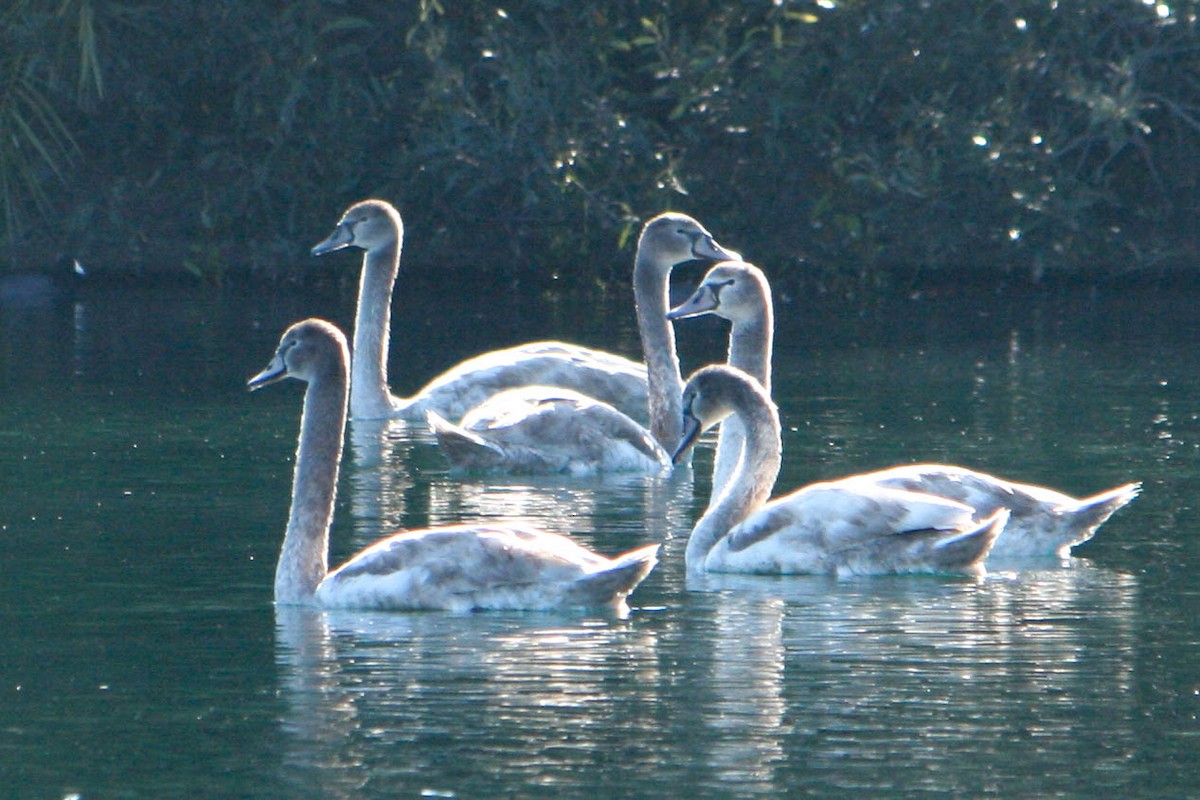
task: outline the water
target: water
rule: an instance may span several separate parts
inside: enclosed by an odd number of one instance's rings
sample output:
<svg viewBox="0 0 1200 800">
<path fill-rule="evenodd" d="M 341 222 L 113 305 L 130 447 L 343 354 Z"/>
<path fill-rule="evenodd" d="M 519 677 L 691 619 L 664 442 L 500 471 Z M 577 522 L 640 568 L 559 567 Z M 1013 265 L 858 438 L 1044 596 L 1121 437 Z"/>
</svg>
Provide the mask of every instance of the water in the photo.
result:
<svg viewBox="0 0 1200 800">
<path fill-rule="evenodd" d="M 945 459 L 1082 494 L 1140 478 L 1146 491 L 1065 564 L 1039 562 L 993 570 L 985 580 L 714 577 L 687 585 L 681 564 L 687 528 L 703 505 L 712 450 L 699 451 L 694 472 L 664 480 L 452 480 L 426 433 L 399 425 L 354 427 L 334 530 L 334 561 L 394 528 L 494 516 L 519 516 L 568 532 L 607 554 L 662 540 L 664 561 L 632 598 L 627 619 L 601 613 L 377 614 L 274 611 L 270 599 L 273 563 L 284 524 L 301 386 L 287 385 L 249 396 L 242 383 L 265 364 L 284 325 L 311 312 L 348 322 L 348 294 L 97 288 L 72 303 L 0 310 L 0 526 L 6 546 L 0 592 L 0 783 L 13 798 L 253 797 L 257 798 L 524 797 L 844 796 L 852 792 L 913 796 L 1162 797 L 1200 794 L 1196 499 L 1200 485 L 1200 372 L 1190 350 L 1198 335 L 1193 296 L 1151 291 L 922 299 L 861 311 L 781 303 L 775 380 L 785 426 L 783 487 L 902 461 Z M 631 314 L 616 296 L 589 310 L 496 297 L 487 309 L 465 307 L 397 319 L 392 382 L 406 392 L 441 366 L 494 345 L 550 335 L 632 350 Z M 688 366 L 720 351 L 720 326 L 697 319 L 679 325 Z M 442 295 L 430 287 L 397 300 L 418 309 Z"/>
</svg>

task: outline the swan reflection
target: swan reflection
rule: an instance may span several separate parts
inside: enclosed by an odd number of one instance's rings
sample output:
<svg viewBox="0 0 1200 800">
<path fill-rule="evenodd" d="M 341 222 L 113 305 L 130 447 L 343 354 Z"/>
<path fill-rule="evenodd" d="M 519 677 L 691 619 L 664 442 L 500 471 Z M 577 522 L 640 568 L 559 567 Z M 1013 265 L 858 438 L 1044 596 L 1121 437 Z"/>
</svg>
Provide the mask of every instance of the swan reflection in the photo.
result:
<svg viewBox="0 0 1200 800">
<path fill-rule="evenodd" d="M 281 609 L 277 615 L 277 658 L 287 753 L 281 766 L 310 796 L 351 797 L 370 784 L 376 792 L 416 787 L 463 797 L 525 786 L 547 786 L 569 796 L 605 781 L 654 790 L 689 784 L 702 796 L 777 794 L 802 788 L 917 786 L 946 789 L 943 777 L 976 774 L 1018 786 L 1024 781 L 1056 782 L 1061 763 L 1100 763 L 1116 768 L 1138 747 L 1136 691 L 1138 588 L 1136 578 L 1075 560 L 1070 566 L 993 572 L 981 580 L 882 578 L 842 581 L 818 577 L 766 578 L 706 574 L 665 593 L 690 609 L 635 614 L 629 621 L 579 614 L 372 614 Z M 1080 725 L 1080 708 L 1105 710 L 1104 725 Z M 666 579 L 683 583 L 683 571 L 675 568 Z"/>
<path fill-rule="evenodd" d="M 399 420 L 354 422 L 350 425 L 347 487 L 356 544 L 370 542 L 401 529 L 485 520 L 521 521 L 587 537 L 599 533 L 599 539 L 585 543 L 612 552 L 602 540 L 622 531 L 648 542 L 666 539 L 670 531 L 684 529 L 691 515 L 693 471 L 688 467 L 678 467 L 671 475 L 611 474 L 583 478 L 486 476 L 452 476 L 427 427 Z"/>
<path fill-rule="evenodd" d="M 644 670 L 659 661 L 654 634 L 611 618 L 564 614 L 503 614 L 481 615 L 345 613 L 279 608 L 276 617 L 276 658 L 284 704 L 281 725 L 288 747 L 280 766 L 285 778 L 306 796 L 355 797 L 370 784 L 376 793 L 404 790 L 403 796 L 414 796 L 416 790 L 470 797 L 492 786 L 500 775 L 527 783 L 569 781 L 579 767 L 592 765 L 596 753 L 619 745 L 621 737 L 654 735 L 657 725 L 639 711 L 658 704 L 658 669 Z M 440 785 L 426 775 L 439 775 L 450 785 Z"/>
</svg>

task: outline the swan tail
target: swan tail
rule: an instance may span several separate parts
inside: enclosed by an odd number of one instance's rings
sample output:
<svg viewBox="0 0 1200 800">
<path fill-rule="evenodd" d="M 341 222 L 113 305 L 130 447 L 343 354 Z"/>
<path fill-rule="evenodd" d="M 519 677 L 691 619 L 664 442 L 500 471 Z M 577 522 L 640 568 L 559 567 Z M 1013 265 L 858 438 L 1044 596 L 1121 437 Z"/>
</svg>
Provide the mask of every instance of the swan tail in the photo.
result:
<svg viewBox="0 0 1200 800">
<path fill-rule="evenodd" d="M 488 469 L 503 465 L 506 456 L 502 449 L 467 430 L 450 422 L 436 412 L 429 409 L 426 413 L 426 420 L 437 440 L 443 454 L 455 469 Z"/>
<path fill-rule="evenodd" d="M 591 606 L 619 603 L 639 585 L 657 564 L 659 545 L 654 544 L 635 549 L 616 557 L 601 569 L 582 577 L 573 583 L 569 591 L 569 598 L 573 603 Z"/>
<path fill-rule="evenodd" d="M 1078 501 L 1079 505 L 1070 515 L 1073 526 L 1084 536 L 1072 544 L 1078 544 L 1091 538 L 1098 527 L 1108 520 L 1114 513 L 1137 497 L 1141 491 L 1141 483 L 1129 483 Z"/>
<path fill-rule="evenodd" d="M 1064 502 L 1037 515 L 1015 515 L 1007 530 L 992 552 L 993 559 L 1058 557 L 1067 559 L 1072 548 L 1090 540 L 1096 532 L 1114 513 L 1137 497 L 1141 490 L 1140 483 L 1129 483 L 1077 501 Z"/>
</svg>

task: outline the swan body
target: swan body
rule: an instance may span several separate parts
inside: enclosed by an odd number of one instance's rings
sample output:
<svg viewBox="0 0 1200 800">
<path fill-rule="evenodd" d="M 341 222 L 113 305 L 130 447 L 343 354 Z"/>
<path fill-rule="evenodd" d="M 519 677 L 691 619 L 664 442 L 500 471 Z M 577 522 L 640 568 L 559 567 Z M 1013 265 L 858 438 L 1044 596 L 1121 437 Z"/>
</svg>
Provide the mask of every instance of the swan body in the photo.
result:
<svg viewBox="0 0 1200 800">
<path fill-rule="evenodd" d="M 427 418 L 443 452 L 456 470 L 529 474 L 564 474 L 578 476 L 615 472 L 661 473 L 671 470 L 670 457 L 645 428 L 613 407 L 570 390 L 531 385 L 501 392 L 467 413 L 456 426 L 430 410 Z"/>
<path fill-rule="evenodd" d="M 1125 484 L 1086 498 L 1079 499 L 1046 487 L 1009 481 L 999 477 L 958 466 L 938 464 L 915 464 L 898 466 L 845 479 L 881 486 L 928 493 L 960 502 L 974 509 L 976 518 L 987 517 L 1000 508 L 1009 509 L 1010 515 L 1003 534 L 992 548 L 989 560 L 1053 555 L 1061 558 L 1068 556 L 1072 548 L 1091 539 L 1100 525 L 1140 493 L 1140 483 Z"/>
<path fill-rule="evenodd" d="M 331 572 L 328 568 L 329 537 L 348 405 L 347 350 L 345 339 L 333 324 L 310 318 L 287 329 L 269 365 L 247 383 L 252 391 L 289 377 L 307 382 L 294 475 L 291 508 L 275 577 L 274 594 L 277 605 L 301 604 L 327 608 L 472 610 L 477 609 L 544 609 L 565 606 L 611 606 L 622 609 L 626 598 L 656 564 L 658 545 L 644 546 L 612 559 L 597 554 L 560 535 L 519 524 L 466 524 L 397 533 L 368 547 Z"/>
<path fill-rule="evenodd" d="M 1046 487 L 1014 482 L 960 466 L 937 464 L 912 464 L 851 476 L 841 481 L 926 493 L 955 501 L 973 509 L 976 521 L 987 519 L 1003 508 L 1011 512 L 1003 533 L 992 547 L 989 559 L 1067 556 L 1072 548 L 1092 538 L 1100 525 L 1140 493 L 1140 483 L 1129 483 L 1081 500 Z M 712 313 L 731 321 L 729 363 L 747 371 L 770 390 L 773 313 L 769 282 L 760 270 L 748 264 L 724 263 L 711 268 L 689 299 L 669 313 L 672 320 Z M 734 418 L 722 424 L 714 470 L 714 499 L 730 477 L 744 437 Z"/>
<path fill-rule="evenodd" d="M 813 484 L 767 503 L 781 464 L 781 436 L 777 412 L 767 393 L 755 379 L 728 365 L 713 365 L 695 372 L 688 382 L 683 393 L 685 434 L 674 457 L 686 451 L 702 433 L 732 414 L 740 418 L 747 436 L 730 482 L 696 524 L 688 540 L 685 559 L 689 571 L 777 574 L 810 573 L 839 575 L 978 572 L 1009 515 L 1004 508 L 982 521 L 975 520 L 970 506 L 930 495 L 873 485 L 844 482 Z"/>
<path fill-rule="evenodd" d="M 616 472 L 660 473 L 672 466 L 664 447 L 674 445 L 679 435 L 679 400 L 682 384 L 671 323 L 666 318 L 670 271 L 681 262 L 701 259 L 716 261 L 737 255 L 721 247 L 697 221 L 683 214 L 664 213 L 646 223 L 640 236 L 635 257 L 634 286 L 638 323 L 647 364 L 647 393 L 640 412 L 649 417 L 650 429 L 642 427 L 623 411 L 598 396 L 546 386 L 527 386 L 495 394 L 467 413 L 456 427 L 435 413 L 428 418 L 444 454 L 456 470 L 535 474 L 567 473 L 577 475 Z"/>
<path fill-rule="evenodd" d="M 574 389 L 636 415 L 647 406 L 647 379 L 645 367 L 620 356 L 560 342 L 540 342 L 490 352 L 466 361 L 445 372 L 408 399 L 392 395 L 387 384 L 387 364 L 390 329 L 390 301 L 398 272 L 404 228 L 397 210 L 383 200 L 366 200 L 349 207 L 330 235 L 311 249 L 316 256 L 353 246 L 364 250 L 354 333 L 350 412 L 355 419 L 401 418 L 421 421 L 428 410 L 455 419 L 496 391 L 529 384 L 554 385 Z"/>
</svg>

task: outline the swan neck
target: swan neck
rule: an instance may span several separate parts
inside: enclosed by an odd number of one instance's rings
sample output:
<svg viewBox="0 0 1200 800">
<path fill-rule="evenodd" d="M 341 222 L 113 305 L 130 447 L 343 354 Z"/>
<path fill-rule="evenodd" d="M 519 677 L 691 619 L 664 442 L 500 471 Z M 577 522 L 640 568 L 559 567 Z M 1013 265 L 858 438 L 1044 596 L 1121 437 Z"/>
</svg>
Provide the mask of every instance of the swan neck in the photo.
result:
<svg viewBox="0 0 1200 800">
<path fill-rule="evenodd" d="M 367 251 L 364 255 L 359 290 L 353 342 L 351 376 L 351 414 L 357 418 L 376 418 L 388 415 L 393 407 L 387 380 L 387 368 L 390 333 L 390 315 L 392 294 L 398 272 L 401 244 L 397 241 L 389 245 Z"/>
<path fill-rule="evenodd" d="M 731 328 L 727 363 L 740 369 L 757 379 L 769 395 L 771 391 L 771 371 L 773 323 L 769 314 L 736 324 Z"/>
<path fill-rule="evenodd" d="M 754 317 L 737 321 L 731 326 L 728 354 L 728 364 L 738 368 L 757 379 L 769 395 L 771 391 L 771 369 L 773 338 L 773 313 L 769 297 L 764 297 L 762 306 Z M 720 427 L 714 461 L 712 497 L 714 501 L 728 482 L 739 461 L 745 436 L 744 427 L 740 419 L 729 418 Z"/>
<path fill-rule="evenodd" d="M 681 437 L 683 384 L 672 323 L 666 318 L 669 307 L 669 282 L 671 266 L 658 263 L 639 248 L 635 261 L 634 280 L 635 303 L 638 327 L 648 374 L 648 416 L 652 435 L 666 450 L 674 449 Z"/>
<path fill-rule="evenodd" d="M 713 495 L 707 510 L 695 526 L 689 538 L 685 554 L 685 564 L 689 570 L 703 570 L 704 562 L 711 549 L 738 524 L 765 504 L 773 489 L 781 464 L 781 435 L 778 417 L 772 408 L 766 404 L 741 402 L 735 412 L 736 421 L 747 431 L 745 444 L 741 449 L 739 460 L 727 485 L 723 487 L 713 486 Z"/>
<path fill-rule="evenodd" d="M 347 408 L 347 383 L 344 365 L 309 382 L 305 396 L 295 465 L 291 506 L 288 523 L 275 575 L 275 599 L 277 603 L 293 604 L 309 602 L 328 571 L 329 533 L 333 515 Z"/>
</svg>

